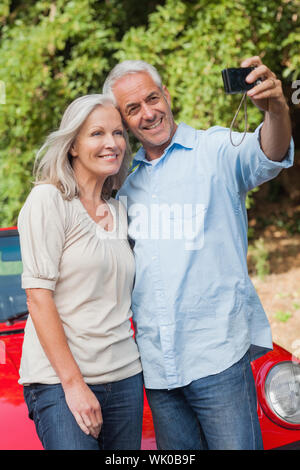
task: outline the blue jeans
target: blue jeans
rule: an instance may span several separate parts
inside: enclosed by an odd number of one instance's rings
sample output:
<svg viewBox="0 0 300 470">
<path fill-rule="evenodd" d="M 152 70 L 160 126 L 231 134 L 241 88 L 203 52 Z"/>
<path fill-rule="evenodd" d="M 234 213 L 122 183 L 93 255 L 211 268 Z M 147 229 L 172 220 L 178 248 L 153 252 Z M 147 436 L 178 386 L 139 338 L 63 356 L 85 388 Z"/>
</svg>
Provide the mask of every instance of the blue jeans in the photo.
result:
<svg viewBox="0 0 300 470">
<path fill-rule="evenodd" d="M 89 385 L 100 403 L 103 417 L 103 425 L 98 439 L 84 433 L 80 428 L 67 405 L 61 384 L 50 385 L 36 384 L 24 386 L 24 395 L 29 411 L 29 417 L 35 421 L 37 433 L 45 450 L 139 450 L 141 445 L 143 410 L 143 384 L 142 373 L 133 376 L 120 381 L 97 385 Z"/>
<path fill-rule="evenodd" d="M 241 360 L 223 372 L 194 381 L 186 386 L 171 390 L 163 390 L 147 389 L 146 394 L 152 412 L 158 450 L 199 450 L 203 449 L 226 450 L 251 450 L 263 448 L 261 432 L 257 412 L 257 406 L 256 391 L 248 352 Z"/>
</svg>

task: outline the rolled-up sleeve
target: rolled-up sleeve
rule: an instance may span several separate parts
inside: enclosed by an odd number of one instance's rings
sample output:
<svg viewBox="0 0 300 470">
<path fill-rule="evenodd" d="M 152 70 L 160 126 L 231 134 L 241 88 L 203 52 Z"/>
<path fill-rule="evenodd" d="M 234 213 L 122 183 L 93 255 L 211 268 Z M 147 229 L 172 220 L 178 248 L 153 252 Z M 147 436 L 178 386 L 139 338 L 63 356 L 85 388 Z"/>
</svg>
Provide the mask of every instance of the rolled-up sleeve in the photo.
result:
<svg viewBox="0 0 300 470">
<path fill-rule="evenodd" d="M 294 144 L 293 139 L 291 139 L 289 147 L 284 158 L 280 161 L 275 161 L 268 158 L 264 153 L 261 148 L 260 135 L 261 128 L 263 124 L 262 124 L 255 130 L 254 135 L 258 142 L 261 154 L 260 163 L 260 167 L 258 173 L 262 174 L 264 177 L 269 179 L 275 177 L 283 169 L 288 168 L 292 166 L 294 162 Z"/>
<path fill-rule="evenodd" d="M 54 291 L 57 280 L 59 276 L 59 266 L 65 239 L 65 211 L 64 202 L 58 189 L 52 185 L 46 184 L 42 184 L 33 188 L 24 205 L 18 217 L 18 229 L 20 237 L 21 252 L 23 265 L 22 284 L 22 289 L 33 288 L 42 288 L 49 289 Z"/>
<path fill-rule="evenodd" d="M 291 139 L 289 148 L 282 161 L 275 161 L 268 158 L 262 150 L 260 140 L 260 132 L 262 124 L 252 134 L 248 134 L 238 153 L 240 173 L 239 173 L 241 186 L 246 192 L 276 177 L 282 169 L 290 168 L 293 164 L 294 158 L 294 144 L 293 139 Z"/>
<path fill-rule="evenodd" d="M 216 126 L 206 131 L 209 138 L 206 140 L 209 155 L 217 157 L 216 167 L 220 177 L 224 178 L 229 186 L 235 188 L 236 192 L 241 193 L 246 193 L 252 189 L 276 177 L 282 169 L 290 168 L 293 164 L 294 160 L 294 143 L 292 138 L 287 152 L 282 161 L 273 161 L 266 156 L 261 147 L 260 140 L 260 130 L 263 124 L 260 124 L 255 131 L 251 133 L 247 133 L 241 144 L 237 146 L 233 146 L 230 141 L 230 131 L 229 129 Z M 242 134 L 237 132 L 232 132 L 232 138 L 233 142 L 240 142 L 242 138 Z"/>
</svg>

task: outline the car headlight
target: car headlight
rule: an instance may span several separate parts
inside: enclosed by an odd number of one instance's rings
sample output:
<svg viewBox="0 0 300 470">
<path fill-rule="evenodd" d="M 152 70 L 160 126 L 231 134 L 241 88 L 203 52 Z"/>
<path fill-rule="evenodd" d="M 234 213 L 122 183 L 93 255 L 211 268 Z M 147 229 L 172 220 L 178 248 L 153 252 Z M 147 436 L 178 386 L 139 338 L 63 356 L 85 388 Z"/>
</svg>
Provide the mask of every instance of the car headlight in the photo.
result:
<svg viewBox="0 0 300 470">
<path fill-rule="evenodd" d="M 272 367 L 266 377 L 265 384 L 265 392 L 268 404 L 275 415 L 277 415 L 280 419 L 292 424 L 300 424 L 300 365 L 291 361 L 284 362 L 281 362 Z"/>
</svg>

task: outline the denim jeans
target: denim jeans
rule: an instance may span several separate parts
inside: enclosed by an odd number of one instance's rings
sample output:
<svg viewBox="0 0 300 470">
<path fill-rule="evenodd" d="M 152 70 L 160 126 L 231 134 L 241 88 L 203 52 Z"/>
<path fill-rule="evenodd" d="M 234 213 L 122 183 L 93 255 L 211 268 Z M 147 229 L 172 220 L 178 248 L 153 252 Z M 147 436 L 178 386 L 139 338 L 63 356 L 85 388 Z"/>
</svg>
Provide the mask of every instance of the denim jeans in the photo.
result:
<svg viewBox="0 0 300 470">
<path fill-rule="evenodd" d="M 188 449 L 195 450 L 205 449 L 222 450 L 251 450 L 263 448 L 261 432 L 257 412 L 257 406 L 256 391 L 250 362 L 249 351 L 241 360 L 223 372 L 194 381 L 187 386 L 171 390 L 164 390 L 146 389 L 147 399 L 152 412 L 158 449 L 169 450 L 184 450 Z"/>
<path fill-rule="evenodd" d="M 142 373 L 133 376 L 120 381 L 97 385 L 88 385 L 99 401 L 102 410 L 103 422 L 102 428 L 98 439 L 84 433 L 80 428 L 68 407 L 61 384 L 50 385 L 34 384 L 24 386 L 24 395 L 29 411 L 29 417 L 34 420 L 37 432 L 43 446 L 47 450 L 140 450 L 141 443 L 143 410 L 143 384 Z"/>
</svg>

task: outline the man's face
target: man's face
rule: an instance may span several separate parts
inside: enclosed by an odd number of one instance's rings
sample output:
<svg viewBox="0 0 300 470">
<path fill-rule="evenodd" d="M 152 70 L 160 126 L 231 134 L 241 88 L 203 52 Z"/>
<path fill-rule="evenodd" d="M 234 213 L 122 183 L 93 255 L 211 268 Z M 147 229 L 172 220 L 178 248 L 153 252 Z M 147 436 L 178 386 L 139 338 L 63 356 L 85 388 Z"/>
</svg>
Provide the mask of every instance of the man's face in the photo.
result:
<svg viewBox="0 0 300 470">
<path fill-rule="evenodd" d="M 175 132 L 177 126 L 174 121 L 170 106 L 171 101 L 169 93 L 165 86 L 162 91 L 155 83 L 149 74 L 145 72 L 139 72 L 132 74 L 128 74 L 117 80 L 113 87 L 113 92 L 124 120 L 129 129 L 142 144 L 149 158 L 155 158 L 161 155 L 170 142 Z"/>
</svg>

